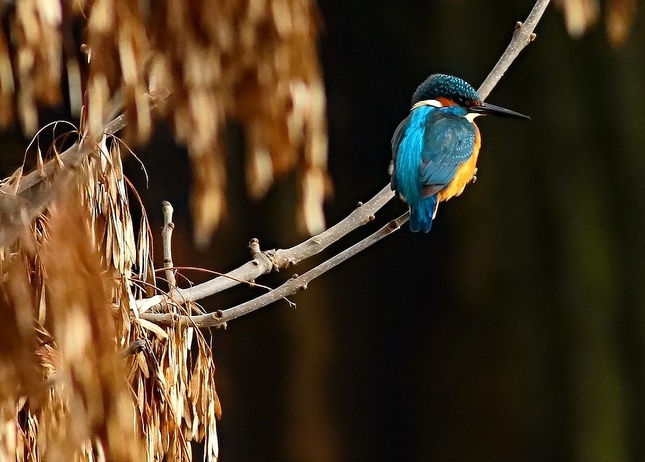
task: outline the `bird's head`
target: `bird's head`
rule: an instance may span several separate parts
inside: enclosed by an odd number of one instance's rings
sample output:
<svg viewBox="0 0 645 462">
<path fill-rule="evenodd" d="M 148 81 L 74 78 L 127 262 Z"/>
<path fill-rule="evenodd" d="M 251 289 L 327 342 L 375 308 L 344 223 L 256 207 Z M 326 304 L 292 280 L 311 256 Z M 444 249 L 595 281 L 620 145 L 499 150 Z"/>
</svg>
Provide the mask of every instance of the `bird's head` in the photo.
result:
<svg viewBox="0 0 645 462">
<path fill-rule="evenodd" d="M 504 117 L 521 118 L 530 119 L 526 115 L 484 102 L 473 87 L 465 81 L 457 77 L 444 74 L 432 74 L 418 87 L 413 95 L 412 102 L 412 108 L 426 105 L 438 107 L 459 106 L 465 108 L 468 112 L 467 118 L 472 121 L 477 116 L 489 114 Z"/>
</svg>

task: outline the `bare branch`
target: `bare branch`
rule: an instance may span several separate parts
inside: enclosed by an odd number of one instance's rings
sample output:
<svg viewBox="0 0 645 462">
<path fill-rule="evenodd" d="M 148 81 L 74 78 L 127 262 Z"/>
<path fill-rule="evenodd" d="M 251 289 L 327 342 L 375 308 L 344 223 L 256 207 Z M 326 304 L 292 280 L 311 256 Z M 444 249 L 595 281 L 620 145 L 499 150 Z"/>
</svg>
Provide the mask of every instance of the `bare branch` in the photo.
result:
<svg viewBox="0 0 645 462">
<path fill-rule="evenodd" d="M 222 326 L 228 322 L 261 308 L 306 288 L 311 281 L 384 238 L 398 230 L 409 218 L 409 213 L 407 212 L 399 218 L 390 222 L 374 233 L 303 274 L 294 276 L 277 288 L 256 298 L 231 308 L 207 314 L 194 316 L 181 316 L 171 313 L 146 313 L 142 315 L 143 318 L 161 325 L 170 325 L 177 323 L 202 328 Z"/>
<path fill-rule="evenodd" d="M 335 225 L 323 232 L 291 248 L 282 250 L 277 250 L 273 256 L 274 264 L 278 269 L 286 268 L 320 252 L 343 237 L 361 226 L 366 224 L 374 219 L 374 214 L 384 206 L 395 195 L 388 184 L 375 196 L 365 204 L 359 203 L 356 209 L 347 217 Z"/>
<path fill-rule="evenodd" d="M 478 93 L 482 99 L 487 98 L 490 93 L 509 68 L 512 63 L 526 46 L 536 38 L 534 31 L 536 26 L 550 2 L 550 0 L 538 0 L 535 4 L 524 23 L 520 22 L 517 23 L 512 39 L 505 51 L 478 90 Z"/>
<path fill-rule="evenodd" d="M 165 269 L 165 276 L 171 292 L 176 286 L 175 271 L 172 269 L 174 265 L 172 255 L 172 235 L 174 228 L 174 224 L 172 220 L 174 210 L 170 202 L 164 200 L 162 203 L 163 223 L 164 222 L 161 234 L 162 238 L 163 254 L 163 266 Z"/>
<path fill-rule="evenodd" d="M 302 243 L 288 249 L 271 250 L 262 252 L 256 239 L 252 240 L 249 245 L 252 257 L 251 261 L 226 274 L 186 289 L 178 289 L 172 293 L 172 300 L 166 295 L 159 295 L 146 299 L 137 300 L 138 309 L 142 313 L 150 309 L 157 309 L 165 307 L 169 303 L 183 303 L 200 300 L 230 288 L 242 282 L 252 282 L 258 277 L 271 271 L 286 268 L 294 265 L 307 258 L 317 254 L 352 231 L 361 226 L 372 221 L 375 213 L 387 203 L 394 195 L 388 185 L 365 204 L 359 204 L 357 208 L 343 220 L 319 234 L 308 239 Z"/>
</svg>

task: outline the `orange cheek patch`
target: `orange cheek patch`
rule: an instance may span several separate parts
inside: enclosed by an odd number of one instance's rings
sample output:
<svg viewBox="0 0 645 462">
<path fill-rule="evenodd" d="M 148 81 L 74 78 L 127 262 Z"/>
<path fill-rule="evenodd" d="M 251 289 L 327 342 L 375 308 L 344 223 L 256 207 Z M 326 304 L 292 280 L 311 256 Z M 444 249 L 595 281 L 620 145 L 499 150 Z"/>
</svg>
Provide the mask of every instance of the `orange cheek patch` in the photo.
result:
<svg viewBox="0 0 645 462">
<path fill-rule="evenodd" d="M 456 104 L 455 102 L 448 98 L 444 97 L 437 97 L 436 100 L 440 102 L 443 107 L 455 106 Z"/>
</svg>

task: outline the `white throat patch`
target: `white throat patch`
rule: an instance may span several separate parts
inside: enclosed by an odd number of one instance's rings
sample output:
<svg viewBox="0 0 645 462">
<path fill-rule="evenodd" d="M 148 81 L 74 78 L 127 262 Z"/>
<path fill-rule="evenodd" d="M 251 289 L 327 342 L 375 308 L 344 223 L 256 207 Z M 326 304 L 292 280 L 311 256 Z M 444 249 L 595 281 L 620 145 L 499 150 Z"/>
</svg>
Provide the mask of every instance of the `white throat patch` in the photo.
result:
<svg viewBox="0 0 645 462">
<path fill-rule="evenodd" d="M 411 110 L 415 109 L 422 106 L 430 106 L 438 108 L 444 107 L 443 106 L 438 100 L 431 99 L 429 100 L 423 100 L 416 103 L 412 106 Z"/>
<path fill-rule="evenodd" d="M 480 113 L 467 113 L 464 117 L 471 123 L 473 123 L 475 118 L 484 115 Z"/>
</svg>

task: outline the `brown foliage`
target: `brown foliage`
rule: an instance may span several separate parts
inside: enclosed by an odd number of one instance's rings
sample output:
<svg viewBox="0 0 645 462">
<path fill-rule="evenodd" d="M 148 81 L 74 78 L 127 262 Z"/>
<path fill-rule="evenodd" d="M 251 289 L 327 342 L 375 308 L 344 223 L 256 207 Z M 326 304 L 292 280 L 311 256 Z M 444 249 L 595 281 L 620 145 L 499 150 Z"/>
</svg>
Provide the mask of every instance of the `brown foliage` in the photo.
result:
<svg viewBox="0 0 645 462">
<path fill-rule="evenodd" d="M 179 140 L 188 146 L 195 174 L 192 199 L 197 243 L 206 243 L 224 212 L 225 165 L 222 135 L 227 118 L 234 118 L 244 126 L 248 145 L 247 180 L 250 196 L 262 196 L 277 177 L 298 168 L 301 181 L 301 218 L 310 231 L 323 226 L 321 203 L 327 187 L 325 107 L 324 92 L 316 55 L 317 16 L 310 0 L 262 0 L 253 3 L 230 0 L 161 1 L 153 4 L 124 0 L 49 1 L 19 0 L 0 8 L 0 13 L 11 27 L 0 33 L 0 125 L 8 126 L 15 116 L 28 134 L 38 129 L 38 110 L 42 105 L 60 103 L 64 97 L 81 120 L 77 153 L 63 159 L 55 149 L 48 165 L 38 147 L 36 173 L 25 186 L 22 168 L 2 184 L 0 198 L 0 334 L 0 460 L 191 460 L 190 441 L 205 441 L 206 455 L 213 461 L 219 453 L 215 425 L 221 412 L 214 385 L 214 366 L 210 345 L 203 333 L 185 325 L 162 328 L 139 317 L 134 300 L 156 291 L 149 232 L 144 210 L 137 231 L 131 217 L 127 181 L 122 174 L 120 141 L 102 135 L 107 121 L 119 107 L 125 109 L 129 134 L 143 142 L 152 130 L 154 114 L 169 120 Z M 191 308 L 169 307 L 178 315 Z"/>
<path fill-rule="evenodd" d="M 139 318 L 129 303 L 154 285 L 147 225 L 144 215 L 137 238 L 132 225 L 125 179 L 121 169 L 120 146 L 115 140 L 104 140 L 83 165 L 68 189 L 60 189 L 48 208 L 14 244 L 2 250 L 0 261 L 0 401 L 4 417 L 0 424 L 0 460 L 161 460 L 192 460 L 189 442 L 206 440 L 209 457 L 213 460 L 218 456 L 215 422 L 220 410 L 214 387 L 214 366 L 211 350 L 206 337 L 190 328 L 174 327 L 163 329 Z M 136 340 L 142 346 L 124 355 L 122 351 Z"/>
<path fill-rule="evenodd" d="M 40 105 L 57 103 L 65 93 L 73 110 L 78 114 L 84 104 L 81 132 L 97 140 L 104 129 L 106 111 L 114 98 L 122 99 L 128 118 L 128 131 L 141 141 L 146 140 L 153 127 L 151 106 L 171 123 L 179 140 L 188 146 L 195 176 L 192 201 L 197 244 L 206 244 L 225 210 L 224 191 L 226 180 L 222 134 L 227 118 L 237 119 L 245 128 L 248 149 L 247 174 L 248 192 L 255 197 L 262 196 L 277 177 L 295 169 L 300 171 L 302 223 L 310 231 L 320 230 L 324 226 L 321 205 L 328 183 L 326 175 L 326 151 L 325 96 L 316 52 L 317 16 L 311 0 L 264 0 L 253 2 L 230 0 L 197 0 L 146 2 L 123 0 L 38 1 L 18 0 L 14 11 L 4 9 L 12 26 L 8 34 L 16 35 L 15 50 L 10 53 L 8 36 L 0 32 L 0 123 L 6 127 L 17 107 L 18 118 L 27 133 L 34 133 L 38 127 L 37 109 Z M 83 26 L 82 45 L 75 40 L 74 28 L 77 23 Z M 64 75 L 68 84 L 66 91 L 60 91 Z"/>
</svg>

